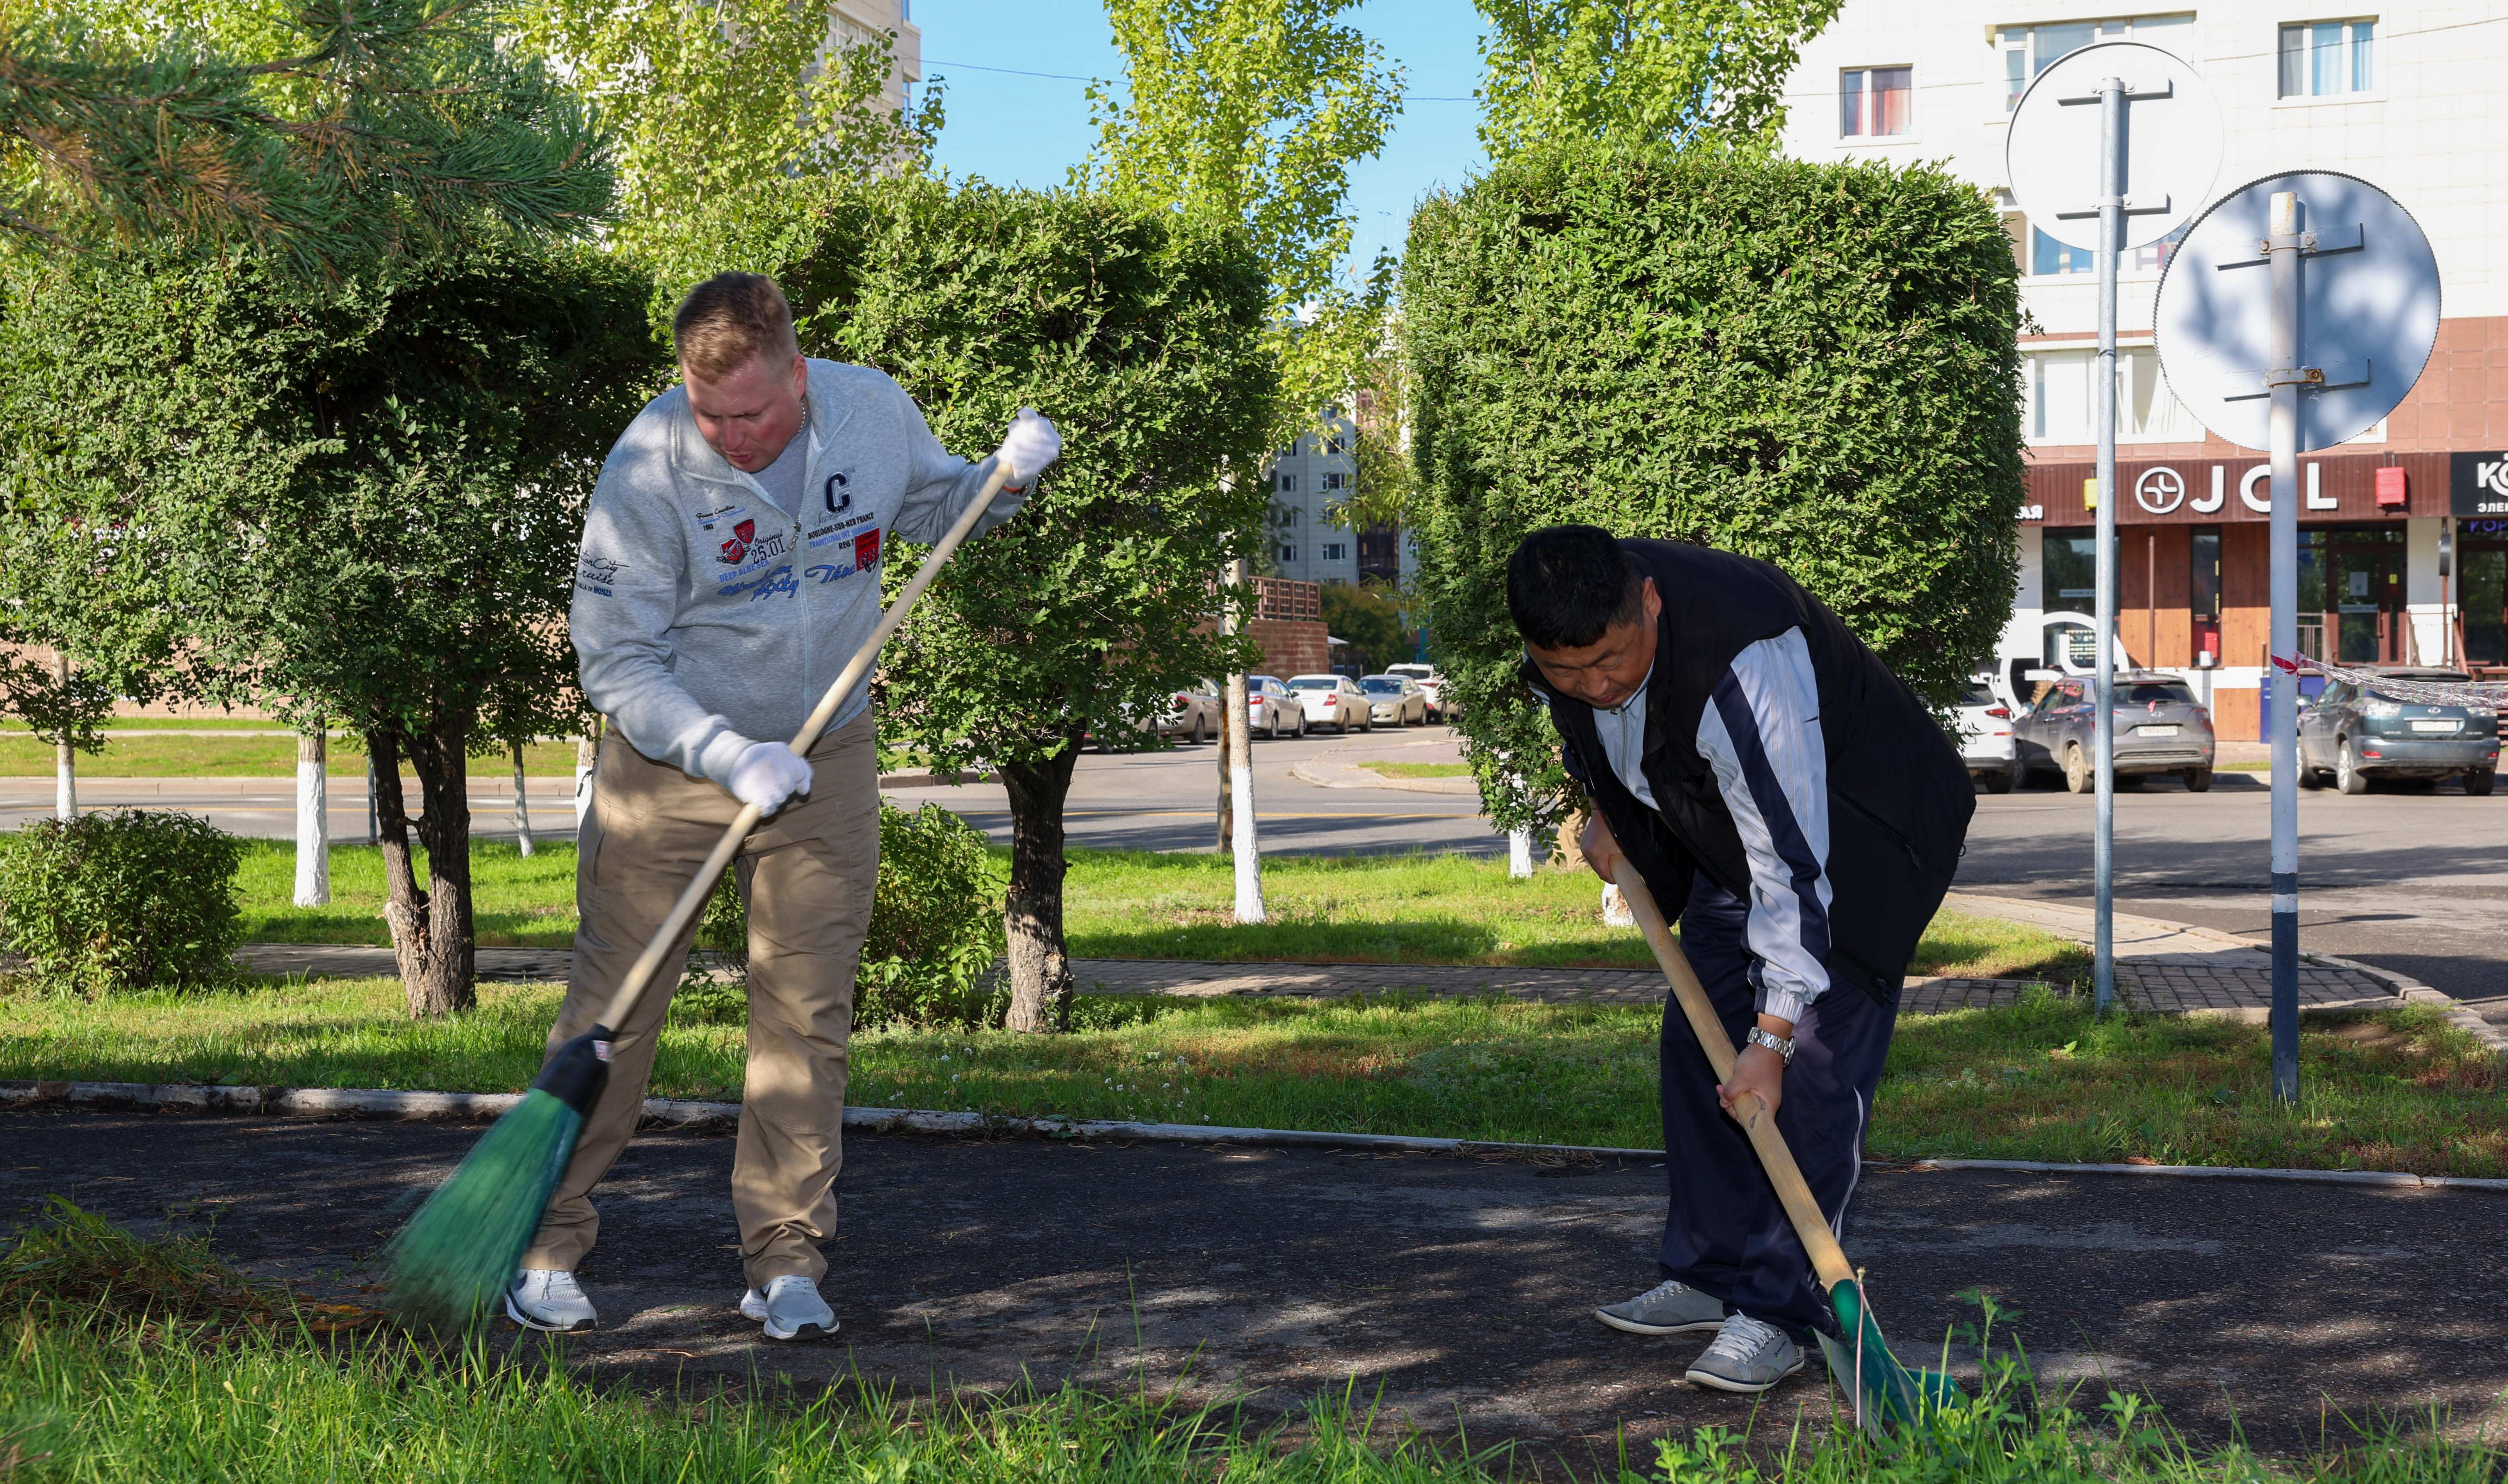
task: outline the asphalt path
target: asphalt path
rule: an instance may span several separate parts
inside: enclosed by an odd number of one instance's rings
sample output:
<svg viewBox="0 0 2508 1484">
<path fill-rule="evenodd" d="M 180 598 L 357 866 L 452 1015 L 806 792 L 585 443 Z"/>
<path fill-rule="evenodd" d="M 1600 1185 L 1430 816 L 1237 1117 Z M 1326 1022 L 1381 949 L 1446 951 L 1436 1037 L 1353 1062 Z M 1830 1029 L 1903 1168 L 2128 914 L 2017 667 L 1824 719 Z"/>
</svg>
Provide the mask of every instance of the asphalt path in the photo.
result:
<svg viewBox="0 0 2508 1484">
<path fill-rule="evenodd" d="M 1462 1427 L 1476 1445 L 1521 1439 L 1534 1457 L 1593 1462 L 1625 1427 L 1636 1458 L 1673 1428 L 1748 1423 L 1752 1401 L 1694 1390 L 1678 1379 L 1705 1337 L 1631 1338 L 1597 1324 L 1590 1309 L 1652 1283 L 1664 1194 L 1660 1167 L 1215 1147 L 851 1137 L 826 1291 L 843 1325 L 836 1344 L 771 1348 L 732 1310 L 742 1285 L 727 1198 L 731 1138 L 657 1132 L 635 1140 L 603 1192 L 604 1241 L 579 1271 L 606 1326 L 564 1347 L 597 1374 L 660 1386 L 747 1382 L 755 1367 L 808 1383 L 861 1374 L 912 1391 L 1074 1381 L 1104 1390 L 1178 1388 L 1193 1400 L 1249 1394 L 1257 1413 L 1288 1413 L 1346 1383 L 1431 1431 Z M 2044 1383 L 2083 1386 L 2093 1409 L 2111 1387 L 2148 1393 L 2199 1444 L 2245 1438 L 2276 1455 L 2316 1447 L 2328 1418 L 2448 1409 L 2456 1432 L 2507 1422 L 2508 1340 L 2492 1318 L 2508 1302 L 2508 1275 L 2491 1259 L 2508 1193 L 2104 1176 L 1872 1170 L 1863 1178 L 1846 1237 L 1884 1326 L 1904 1354 L 1936 1356 L 1952 1328 L 1976 1318 L 1971 1289 L 2004 1304 Z M 319 1297 L 359 1297 L 369 1256 L 410 1200 L 454 1168 L 476 1127 L 32 1112 L 0 1113 L 0 1214 L 20 1220 L 55 1193 L 134 1229 L 204 1228 L 223 1256 Z M 1781 1440 L 1799 1412 L 1825 1426 L 1833 1413 L 1816 1363 L 1758 1409 L 1762 1441 Z M 1951 1348 L 1952 1372 L 1974 1379 L 1976 1350 L 1962 1339 Z"/>
</svg>

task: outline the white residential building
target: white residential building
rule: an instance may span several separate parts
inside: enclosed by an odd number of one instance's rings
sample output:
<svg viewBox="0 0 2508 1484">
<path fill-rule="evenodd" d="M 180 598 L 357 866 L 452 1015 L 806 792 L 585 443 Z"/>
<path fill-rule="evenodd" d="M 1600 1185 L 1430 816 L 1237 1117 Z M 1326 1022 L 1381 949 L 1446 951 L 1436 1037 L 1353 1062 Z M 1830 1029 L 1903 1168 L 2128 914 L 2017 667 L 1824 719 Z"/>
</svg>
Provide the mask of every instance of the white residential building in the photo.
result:
<svg viewBox="0 0 2508 1484">
<path fill-rule="evenodd" d="M 2345 447 L 2306 459 L 2316 496 L 2303 512 L 2303 641 L 2343 659 L 2508 664 L 2508 532 L 2497 491 L 2486 507 L 2480 471 L 2508 469 L 2508 4 L 2493 0 L 2377 5 L 2373 0 L 2227 0 L 2191 6 L 2086 0 L 1847 0 L 1836 21 L 1805 47 L 1787 90 L 1786 151 L 1800 159 L 1939 163 L 1992 194 L 2005 212 L 2033 326 L 2022 338 L 2030 474 L 2022 526 L 2023 575 L 2004 663 L 2037 659 L 2042 612 L 2088 607 L 2090 514 L 2081 491 L 2090 469 L 2095 288 L 2089 258 L 2038 234 L 2012 203 L 2004 167 L 2008 111 L 2035 73 L 2076 47 L 2121 38 L 2167 48 L 2203 75 L 2222 109 L 2226 151 L 2214 197 L 2266 175 L 2303 167 L 2354 173 L 2393 195 L 2429 237 L 2442 272 L 2444 315 L 2435 353 L 2415 391 L 2385 423 Z M 2121 637 L 2136 660 L 2205 673 L 2225 734 L 2254 736 L 2265 636 L 2265 495 L 2249 477 L 2263 457 L 2210 436 L 2169 393 L 2151 345 L 2152 307 L 2167 247 L 2137 252 L 2121 274 L 2119 383 Z M 2458 561 L 2443 594 L 2439 556 L 2442 530 L 2453 536 Z M 2230 499 L 2209 499 L 2217 471 Z"/>
<path fill-rule="evenodd" d="M 1269 472 L 1272 501 L 1270 518 L 1271 569 L 1277 576 L 1308 581 L 1355 583 L 1359 577 L 1359 534 L 1331 523 L 1326 511 L 1355 494 L 1354 424 L 1338 409 L 1327 409 L 1323 432 L 1303 434 L 1276 457 Z"/>
</svg>

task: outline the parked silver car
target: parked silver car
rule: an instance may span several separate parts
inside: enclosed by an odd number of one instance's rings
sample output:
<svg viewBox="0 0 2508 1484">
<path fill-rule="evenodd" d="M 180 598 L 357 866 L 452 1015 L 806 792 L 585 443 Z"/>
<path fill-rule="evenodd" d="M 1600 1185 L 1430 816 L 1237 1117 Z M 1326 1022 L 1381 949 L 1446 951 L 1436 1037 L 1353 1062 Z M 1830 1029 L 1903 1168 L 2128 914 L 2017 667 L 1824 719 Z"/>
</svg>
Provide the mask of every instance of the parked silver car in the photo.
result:
<svg viewBox="0 0 2508 1484">
<path fill-rule="evenodd" d="M 1359 684 L 1371 703 L 1370 723 L 1384 723 L 1398 727 L 1416 723 L 1425 725 L 1429 719 L 1429 705 L 1425 691 L 1419 682 L 1407 676 L 1387 673 L 1364 677 Z"/>
<path fill-rule="evenodd" d="M 2301 786 L 2320 789 L 2330 779 L 2343 795 L 2366 794 L 2373 778 L 2434 781 L 2459 776 L 2467 795 L 2488 796 L 2493 792 L 2499 745 L 2497 713 L 2484 707 L 2408 702 L 2382 694 L 2376 688 L 2336 681 L 2299 714 L 2297 725 Z M 2379 674 L 2396 679 L 2438 685 L 2465 684 L 2471 677 L 2457 670 L 2395 665 L 2377 667 Z"/>
<path fill-rule="evenodd" d="M 1354 725 L 1361 730 L 1372 730 L 1374 708 L 1366 692 L 1350 678 L 1336 674 L 1314 674 L 1292 677 L 1287 686 L 1302 703 L 1308 724 L 1329 726 L 1346 735 Z"/>
<path fill-rule="evenodd" d="M 1198 744 L 1217 734 L 1224 713 L 1221 692 L 1216 683 L 1202 680 L 1190 688 L 1176 691 L 1160 711 L 1142 723 L 1143 728 L 1162 736 L 1177 738 L 1189 744 Z"/>
<path fill-rule="evenodd" d="M 1427 700 L 1429 721 L 1454 721 L 1459 714 L 1459 707 L 1449 701 L 1447 693 L 1448 681 L 1432 664 L 1413 662 L 1387 666 L 1384 673 L 1392 676 L 1407 677 L 1420 685 Z"/>
<path fill-rule="evenodd" d="M 2183 680 L 2165 673 L 2134 671 L 2118 674 L 2115 683 L 2115 771 L 2121 786 L 2133 787 L 2146 775 L 2175 773 L 2191 792 L 2203 792 L 2211 786 L 2216 745 L 2210 716 Z M 2095 712 L 2093 676 L 2067 676 L 2049 683 L 2036 701 L 2013 720 L 2016 761 L 2024 779 L 2045 770 L 2059 771 L 2069 792 L 2082 793 L 2094 789 L 2094 737 Z"/>
<path fill-rule="evenodd" d="M 1308 727 L 1306 710 L 1299 698 L 1277 678 L 1267 676 L 1248 676 L 1248 735 L 1274 737 L 1304 737 Z"/>
</svg>

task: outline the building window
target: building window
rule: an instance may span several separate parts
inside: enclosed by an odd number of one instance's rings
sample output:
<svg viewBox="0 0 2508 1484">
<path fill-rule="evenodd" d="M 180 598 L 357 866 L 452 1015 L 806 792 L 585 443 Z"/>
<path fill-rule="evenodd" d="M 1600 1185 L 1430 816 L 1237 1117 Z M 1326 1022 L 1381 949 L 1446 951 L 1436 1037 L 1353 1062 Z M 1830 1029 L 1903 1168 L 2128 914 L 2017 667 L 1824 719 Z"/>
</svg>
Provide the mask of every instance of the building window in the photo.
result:
<svg viewBox="0 0 2508 1484">
<path fill-rule="evenodd" d="M 2375 91 L 2375 20 L 2361 19 L 2283 25 L 2279 33 L 2279 97 L 2335 96 Z"/>
<path fill-rule="evenodd" d="M 1346 550 L 1346 543 L 1328 542 L 1323 545 L 1323 560 L 1337 562 L 1345 558 Z"/>
<path fill-rule="evenodd" d="M 2059 535 L 2050 531 L 2045 535 L 2042 547 L 2043 576 L 2042 610 L 2049 611 L 2089 611 L 2095 601 L 2095 535 Z"/>
<path fill-rule="evenodd" d="M 2007 112 L 2014 106 L 2035 76 L 2069 53 L 2098 41 L 2131 40 L 2164 48 L 2192 62 L 2188 47 L 2194 37 L 2193 14 L 2180 14 L 2105 19 L 2003 29 L 1998 36 L 2003 56 Z"/>
<path fill-rule="evenodd" d="M 1297 475 L 1290 473 L 1281 473 L 1277 476 L 1277 489 L 1280 494 L 1294 494 L 1297 489 Z"/>
<path fill-rule="evenodd" d="M 1322 452 L 1327 455 L 1342 455 L 1346 453 L 1346 439 L 1337 431 L 1326 435 L 1322 444 Z"/>
<path fill-rule="evenodd" d="M 1349 487 L 1349 475 L 1343 472 L 1327 472 L 1323 474 L 1323 489 L 1327 492 L 1341 491 Z"/>
<path fill-rule="evenodd" d="M 1845 137 L 1878 137 L 1900 136 L 1912 133 L 1912 103 L 1911 67 L 1846 69 L 1841 76 L 1840 102 L 1840 134 Z"/>
<path fill-rule="evenodd" d="M 2096 351 L 2068 349 L 2028 352 L 2028 442 L 2057 445 L 2086 445 L 2094 442 Z M 2117 431 L 2120 439 L 2149 442 L 2198 441 L 2204 436 L 2200 426 L 2166 387 L 2154 347 L 2120 348 L 2117 368 Z"/>
<path fill-rule="evenodd" d="M 1282 544 L 1278 546 L 1279 561 L 1284 564 L 1296 562 L 1297 550 L 1295 544 Z"/>
<path fill-rule="evenodd" d="M 2091 249 L 2065 245 L 2033 226 L 2029 230 L 2031 244 L 2029 272 L 2036 276 L 2055 276 L 2088 274 L 2095 270 L 2095 254 Z M 2159 241 L 2130 250 L 2130 266 L 2134 271 L 2155 272 L 2163 267 L 2189 227 L 2182 226 Z"/>
</svg>

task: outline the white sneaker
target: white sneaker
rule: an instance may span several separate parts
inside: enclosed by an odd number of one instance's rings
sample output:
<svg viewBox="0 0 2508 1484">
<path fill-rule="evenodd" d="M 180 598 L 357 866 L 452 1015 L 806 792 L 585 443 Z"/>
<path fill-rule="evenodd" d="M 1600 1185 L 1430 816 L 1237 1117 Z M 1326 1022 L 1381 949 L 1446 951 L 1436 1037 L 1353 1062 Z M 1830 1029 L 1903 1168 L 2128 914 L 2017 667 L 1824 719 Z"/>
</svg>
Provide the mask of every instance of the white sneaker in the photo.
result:
<svg viewBox="0 0 2508 1484">
<path fill-rule="evenodd" d="M 1800 1370 L 1804 1363 L 1803 1350 L 1780 1328 L 1737 1312 L 1725 1319 L 1715 1338 L 1683 1377 L 1695 1386 L 1747 1394 L 1762 1392 Z"/>
<path fill-rule="evenodd" d="M 597 1313 L 572 1272 L 560 1270 L 525 1270 L 519 1271 L 505 1295 L 505 1312 L 514 1322 L 534 1330 L 560 1333 L 597 1328 Z"/>
<path fill-rule="evenodd" d="M 771 1280 L 763 1291 L 754 1287 L 746 1291 L 739 1309 L 745 1317 L 763 1322 L 765 1337 L 776 1341 L 815 1341 L 834 1333 L 839 1327 L 830 1308 L 823 1301 L 813 1280 L 796 1274 Z"/>
</svg>

